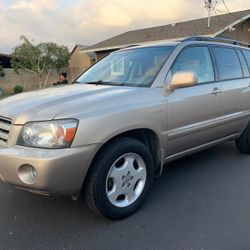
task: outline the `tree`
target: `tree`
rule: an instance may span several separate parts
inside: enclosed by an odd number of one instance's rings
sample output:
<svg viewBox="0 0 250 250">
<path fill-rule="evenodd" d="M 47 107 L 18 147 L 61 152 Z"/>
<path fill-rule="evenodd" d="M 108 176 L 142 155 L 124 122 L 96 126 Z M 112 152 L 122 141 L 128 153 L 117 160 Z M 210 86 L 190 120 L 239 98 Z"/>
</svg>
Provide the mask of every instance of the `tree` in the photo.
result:
<svg viewBox="0 0 250 250">
<path fill-rule="evenodd" d="M 4 69 L 3 68 L 1 64 L 0 67 L 0 77 L 4 77 L 5 75 Z"/>
<path fill-rule="evenodd" d="M 20 70 L 24 70 L 31 73 L 35 75 L 39 78 L 39 88 L 46 88 L 50 75 L 53 70 L 59 71 L 65 68 L 67 68 L 70 55 L 68 48 L 65 46 L 60 46 L 53 42 L 40 43 L 36 45 L 34 41 L 30 41 L 24 36 L 20 36 L 21 44 L 14 48 L 14 52 L 12 55 L 12 66 L 18 74 Z"/>
</svg>

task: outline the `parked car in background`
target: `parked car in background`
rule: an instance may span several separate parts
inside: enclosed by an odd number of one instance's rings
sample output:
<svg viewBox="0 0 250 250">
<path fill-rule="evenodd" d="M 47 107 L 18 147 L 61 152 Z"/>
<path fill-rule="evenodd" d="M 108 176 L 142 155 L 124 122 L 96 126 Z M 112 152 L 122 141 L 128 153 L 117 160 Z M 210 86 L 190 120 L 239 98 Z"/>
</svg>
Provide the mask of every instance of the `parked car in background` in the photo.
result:
<svg viewBox="0 0 250 250">
<path fill-rule="evenodd" d="M 73 85 L 25 93 L 5 99 L 0 102 L 0 178 L 16 187 L 40 194 L 49 194 L 76 197 L 82 192 L 90 208 L 94 211 L 112 219 L 121 219 L 135 212 L 142 204 L 150 191 L 155 177 L 161 175 L 163 168 L 168 162 L 223 142 L 235 140 L 237 148 L 243 153 L 250 153 L 250 50 L 234 41 L 195 37 L 180 42 L 156 44 L 128 48 L 112 53 L 82 74 Z"/>
</svg>

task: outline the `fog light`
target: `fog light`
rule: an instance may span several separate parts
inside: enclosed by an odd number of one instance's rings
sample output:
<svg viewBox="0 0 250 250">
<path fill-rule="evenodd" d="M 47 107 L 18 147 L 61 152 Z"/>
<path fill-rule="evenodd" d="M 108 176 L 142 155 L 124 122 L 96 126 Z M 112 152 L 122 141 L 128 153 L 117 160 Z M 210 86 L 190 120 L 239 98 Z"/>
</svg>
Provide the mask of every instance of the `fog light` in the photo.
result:
<svg viewBox="0 0 250 250">
<path fill-rule="evenodd" d="M 27 184 L 31 184 L 35 183 L 35 182 L 37 178 L 37 173 L 36 169 L 32 166 L 27 164 L 20 166 L 18 170 L 18 175 L 21 181 Z"/>
</svg>

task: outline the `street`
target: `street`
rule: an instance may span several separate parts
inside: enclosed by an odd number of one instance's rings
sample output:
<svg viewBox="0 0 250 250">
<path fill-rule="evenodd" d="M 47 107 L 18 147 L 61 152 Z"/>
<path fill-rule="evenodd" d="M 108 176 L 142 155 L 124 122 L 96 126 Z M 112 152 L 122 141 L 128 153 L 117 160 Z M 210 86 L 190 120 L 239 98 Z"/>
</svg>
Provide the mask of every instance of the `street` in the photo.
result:
<svg viewBox="0 0 250 250">
<path fill-rule="evenodd" d="M 85 206 L 84 202 L 75 202 L 68 199 L 42 196 L 15 189 L 7 184 L 0 183 L 0 250 L 65 249 L 133 249 L 208 250 L 213 249 L 237 250 L 250 249 L 250 156 L 240 154 L 234 147 L 234 143 L 230 142 L 187 157 L 169 164 L 165 169 L 161 178 L 157 179 L 151 192 L 143 207 L 134 215 L 122 221 L 112 221 L 93 215 Z"/>
</svg>

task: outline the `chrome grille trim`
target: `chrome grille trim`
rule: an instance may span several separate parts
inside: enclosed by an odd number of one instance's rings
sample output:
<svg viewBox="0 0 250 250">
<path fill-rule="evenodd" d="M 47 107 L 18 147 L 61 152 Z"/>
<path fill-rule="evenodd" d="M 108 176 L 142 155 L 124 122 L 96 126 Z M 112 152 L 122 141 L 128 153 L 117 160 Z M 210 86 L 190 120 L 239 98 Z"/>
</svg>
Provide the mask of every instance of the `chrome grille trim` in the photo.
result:
<svg viewBox="0 0 250 250">
<path fill-rule="evenodd" d="M 11 127 L 12 123 L 10 119 L 2 117 L 0 117 L 0 145 L 3 146 L 7 146 L 7 145 L 9 134 Z"/>
</svg>

